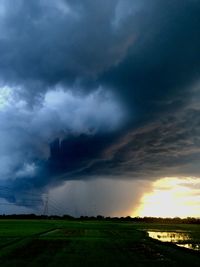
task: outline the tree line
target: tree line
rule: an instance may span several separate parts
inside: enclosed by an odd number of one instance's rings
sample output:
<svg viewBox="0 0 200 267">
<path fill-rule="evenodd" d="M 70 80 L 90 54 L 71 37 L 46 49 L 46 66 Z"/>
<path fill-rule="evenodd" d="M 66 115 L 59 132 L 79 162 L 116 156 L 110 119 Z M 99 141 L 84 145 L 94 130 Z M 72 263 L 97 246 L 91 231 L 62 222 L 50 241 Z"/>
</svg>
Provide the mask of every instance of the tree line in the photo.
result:
<svg viewBox="0 0 200 267">
<path fill-rule="evenodd" d="M 176 224 L 200 224 L 200 218 L 189 217 L 185 218 L 181 218 L 177 217 L 171 218 L 151 217 L 129 217 L 131 216 L 123 217 L 105 217 L 101 215 L 93 216 L 86 216 L 74 217 L 70 215 L 67 214 L 59 216 L 60 215 L 46 215 L 26 214 L 16 214 L 8 215 L 2 214 L 1 216 L 0 214 L 0 219 L 31 219 L 31 220 L 35 219 L 39 219 L 44 220 L 42 219 L 57 220 L 71 220 L 92 221 L 114 221 L 123 222 L 121 221 L 128 222 L 133 222 L 154 223 L 166 223 L 171 224 L 169 223 Z"/>
</svg>

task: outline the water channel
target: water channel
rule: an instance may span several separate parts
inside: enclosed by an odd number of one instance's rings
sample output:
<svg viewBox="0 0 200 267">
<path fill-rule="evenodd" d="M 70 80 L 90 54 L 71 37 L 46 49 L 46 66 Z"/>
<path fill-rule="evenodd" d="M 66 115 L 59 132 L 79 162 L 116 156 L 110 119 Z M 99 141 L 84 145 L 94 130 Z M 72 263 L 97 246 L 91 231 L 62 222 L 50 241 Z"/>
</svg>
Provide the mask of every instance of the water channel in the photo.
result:
<svg viewBox="0 0 200 267">
<path fill-rule="evenodd" d="M 161 231 L 163 232 L 155 231 L 147 231 L 149 237 L 156 239 L 163 242 L 170 242 L 174 243 L 178 246 L 188 248 L 186 249 L 190 249 L 200 251 L 200 244 L 194 243 L 192 242 L 192 238 L 189 232 L 177 232 Z"/>
</svg>

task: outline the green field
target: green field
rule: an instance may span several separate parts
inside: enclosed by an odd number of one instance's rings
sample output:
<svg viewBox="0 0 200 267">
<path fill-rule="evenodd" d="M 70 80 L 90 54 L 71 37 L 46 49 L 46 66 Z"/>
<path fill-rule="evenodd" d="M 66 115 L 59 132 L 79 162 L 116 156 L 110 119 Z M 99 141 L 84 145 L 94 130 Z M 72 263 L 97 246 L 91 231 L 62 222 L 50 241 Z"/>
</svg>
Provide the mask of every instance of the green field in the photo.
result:
<svg viewBox="0 0 200 267">
<path fill-rule="evenodd" d="M 0 220 L 0 266 L 98 266 L 180 266 L 200 266 L 200 252 L 178 247 L 174 244 L 161 242 L 148 237 L 147 230 L 189 232 L 193 242 L 200 242 L 200 225 L 193 225 L 151 224 L 127 222 L 116 223 L 109 221 L 74 221 L 52 220 Z"/>
</svg>

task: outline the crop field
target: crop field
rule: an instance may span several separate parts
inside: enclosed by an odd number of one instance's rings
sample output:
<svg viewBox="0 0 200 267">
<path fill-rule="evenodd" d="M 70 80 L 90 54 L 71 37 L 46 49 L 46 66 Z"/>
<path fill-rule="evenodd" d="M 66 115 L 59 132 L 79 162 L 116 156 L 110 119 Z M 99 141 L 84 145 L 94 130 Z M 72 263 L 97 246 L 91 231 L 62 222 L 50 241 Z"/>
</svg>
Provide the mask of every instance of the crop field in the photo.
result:
<svg viewBox="0 0 200 267">
<path fill-rule="evenodd" d="M 0 220 L 0 266 L 92 266 L 156 266 L 200 266 L 200 251 L 191 250 L 183 247 L 179 247 L 174 244 L 159 241 L 149 237 L 148 231 L 179 233 L 188 233 L 190 236 L 190 243 L 200 244 L 200 225 L 186 225 L 181 224 L 175 225 L 169 224 L 151 224 L 127 222 L 97 221 L 85 221 L 77 220 L 73 221 L 55 220 Z M 182 239 L 181 243 L 187 242 Z"/>
</svg>

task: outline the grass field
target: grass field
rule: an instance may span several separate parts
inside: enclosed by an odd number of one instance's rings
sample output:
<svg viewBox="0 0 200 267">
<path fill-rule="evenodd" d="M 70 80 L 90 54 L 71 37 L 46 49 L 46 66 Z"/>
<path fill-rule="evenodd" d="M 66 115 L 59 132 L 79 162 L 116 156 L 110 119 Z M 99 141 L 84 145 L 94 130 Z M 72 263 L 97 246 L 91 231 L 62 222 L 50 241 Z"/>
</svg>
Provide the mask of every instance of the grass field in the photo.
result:
<svg viewBox="0 0 200 267">
<path fill-rule="evenodd" d="M 116 223 L 108 221 L 94 221 L 86 222 L 78 221 L 46 220 L 0 220 L 0 266 L 83 266 L 156 266 L 200 266 L 200 252 L 178 247 L 173 244 L 161 242 L 148 237 L 147 230 L 189 232 L 193 242 L 200 242 L 200 225 L 194 225 L 151 224 L 126 222 Z"/>
</svg>

